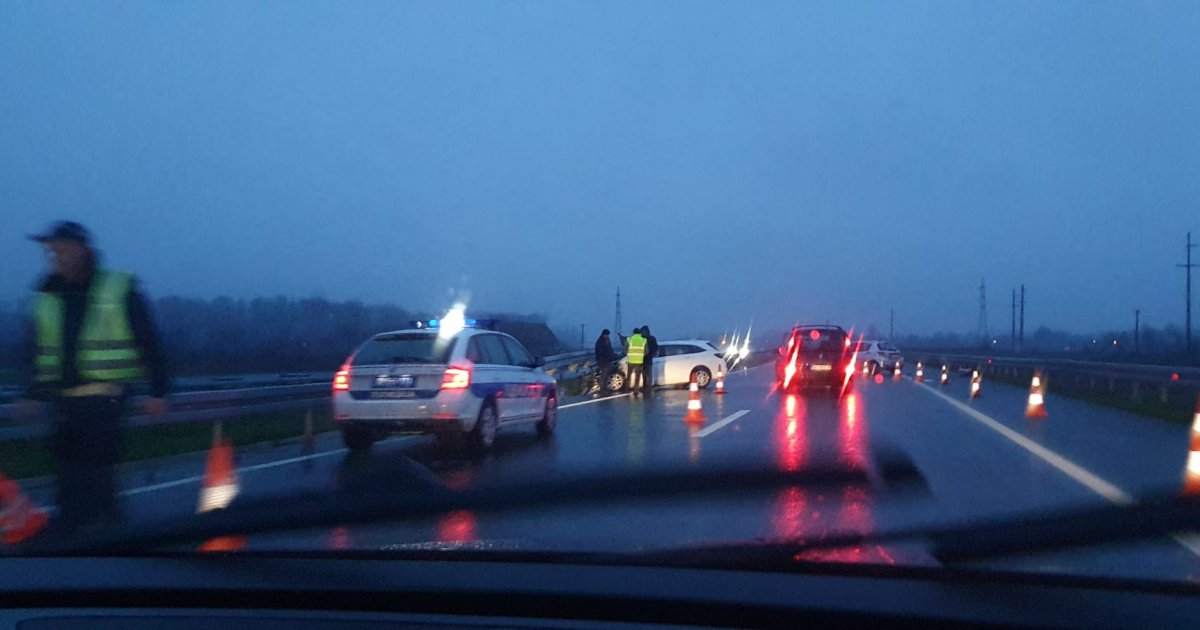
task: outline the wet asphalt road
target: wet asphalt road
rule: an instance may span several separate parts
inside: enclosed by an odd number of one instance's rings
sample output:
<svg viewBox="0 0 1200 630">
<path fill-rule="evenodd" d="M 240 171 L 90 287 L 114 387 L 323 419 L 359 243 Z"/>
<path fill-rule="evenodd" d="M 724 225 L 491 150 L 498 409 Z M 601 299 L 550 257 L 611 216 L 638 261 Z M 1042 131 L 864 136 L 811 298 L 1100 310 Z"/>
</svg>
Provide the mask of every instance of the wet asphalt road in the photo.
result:
<svg viewBox="0 0 1200 630">
<path fill-rule="evenodd" d="M 967 378 L 957 378 L 947 387 L 888 378 L 881 382 L 859 379 L 845 396 L 785 395 L 773 391 L 771 367 L 732 373 L 725 396 L 702 393 L 707 422 L 700 426 L 685 424 L 687 390 L 661 390 L 646 399 L 620 398 L 563 400 L 555 436 L 540 440 L 531 425 L 501 429 L 493 453 L 479 462 L 437 451 L 430 437 L 398 437 L 377 444 L 369 454 L 349 454 L 336 433 L 318 436 L 314 453 L 304 455 L 299 444 L 245 449 L 237 455 L 242 499 L 284 496 L 295 491 L 344 492 L 364 483 L 390 483 L 398 466 L 415 466 L 435 482 L 454 489 L 583 473 L 755 462 L 794 471 L 819 461 L 872 470 L 878 449 L 887 447 L 905 452 L 927 478 L 928 494 L 893 494 L 859 487 L 828 491 L 794 488 L 768 494 L 628 504 L 483 515 L 461 512 L 419 522 L 343 526 L 331 530 L 251 537 L 250 548 L 459 548 L 628 550 L 799 537 L 813 539 L 839 532 L 864 532 L 1125 501 L 1142 492 L 1178 487 L 1187 450 L 1188 428 L 1067 399 L 1048 399 L 1049 419 L 1036 421 L 1024 419 L 1025 389 L 986 383 L 982 399 L 967 401 Z M 1180 580 L 1200 577 L 1200 545 L 1185 538 L 993 561 L 987 567 Z M 124 504 L 133 523 L 195 513 L 204 455 L 196 454 L 124 472 Z M 920 547 L 870 545 L 819 554 L 813 559 L 854 562 L 932 564 Z M 48 502 L 48 489 L 34 489 L 35 499 Z"/>
</svg>

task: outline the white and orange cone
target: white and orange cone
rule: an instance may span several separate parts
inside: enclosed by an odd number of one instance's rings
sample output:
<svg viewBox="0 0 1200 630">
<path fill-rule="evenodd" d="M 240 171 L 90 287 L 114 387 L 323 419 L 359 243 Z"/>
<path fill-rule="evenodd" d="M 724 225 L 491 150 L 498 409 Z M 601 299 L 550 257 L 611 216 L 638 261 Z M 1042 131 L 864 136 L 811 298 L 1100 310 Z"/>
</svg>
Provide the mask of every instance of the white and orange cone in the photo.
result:
<svg viewBox="0 0 1200 630">
<path fill-rule="evenodd" d="M 705 423 L 707 420 L 702 411 L 702 405 L 699 394 L 699 388 L 694 379 L 689 386 L 689 397 L 686 414 L 684 420 L 690 423 Z"/>
<path fill-rule="evenodd" d="M 718 365 L 715 387 L 715 394 L 720 395 L 725 394 L 725 390 L 724 371 L 722 367 Z"/>
<path fill-rule="evenodd" d="M 974 370 L 972 373 L 969 398 L 972 399 L 979 398 L 981 395 L 982 376 L 980 370 Z"/>
<path fill-rule="evenodd" d="M 1035 370 L 1032 380 L 1025 415 L 1028 418 L 1039 419 L 1046 418 L 1048 414 L 1045 409 L 1044 401 L 1045 383 L 1041 375 L 1040 370 Z"/>
<path fill-rule="evenodd" d="M 949 385 L 950 380 L 948 370 L 948 366 L 944 364 L 941 370 L 940 384 L 943 386 Z"/>
<path fill-rule="evenodd" d="M 29 498 L 14 481 L 0 473 L 0 539 L 6 545 L 16 545 L 34 536 L 48 524 L 49 516 L 45 510 L 34 505 Z"/>
<path fill-rule="evenodd" d="M 1198 395 L 1193 419 L 1188 456 L 1185 465 L 1183 491 L 1183 495 L 1200 495 L 1200 395 Z"/>
<path fill-rule="evenodd" d="M 864 361 L 863 363 L 862 370 L 862 375 L 865 376 L 869 376 L 870 374 L 870 366 L 868 362 Z"/>
<path fill-rule="evenodd" d="M 221 436 L 221 426 L 219 422 L 215 427 L 213 445 L 208 456 L 197 509 L 199 513 L 226 508 L 236 498 L 240 489 L 234 463 L 232 443 Z M 223 536 L 208 540 L 200 546 L 200 551 L 237 551 L 245 546 L 246 536 Z"/>
<path fill-rule="evenodd" d="M 915 381 L 918 383 L 922 383 L 925 381 L 922 362 L 918 362 L 916 369 Z"/>
<path fill-rule="evenodd" d="M 893 376 L 893 380 L 897 381 L 901 380 L 902 376 L 901 365 L 897 362 L 894 366 Z"/>
</svg>

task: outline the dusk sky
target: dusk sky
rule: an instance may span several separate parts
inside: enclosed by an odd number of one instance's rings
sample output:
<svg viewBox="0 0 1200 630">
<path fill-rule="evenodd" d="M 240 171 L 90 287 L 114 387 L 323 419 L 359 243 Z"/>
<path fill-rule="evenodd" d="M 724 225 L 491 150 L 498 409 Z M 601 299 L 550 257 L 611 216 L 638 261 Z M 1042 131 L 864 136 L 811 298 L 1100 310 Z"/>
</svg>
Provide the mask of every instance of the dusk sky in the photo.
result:
<svg viewBox="0 0 1200 630">
<path fill-rule="evenodd" d="M 980 278 L 987 278 L 991 329 L 1006 333 L 1011 289 L 1024 282 L 1028 291 L 1027 329 L 1043 325 L 1077 331 L 1132 326 L 1135 307 L 1148 325 L 1183 324 L 1185 232 L 1200 243 L 1200 3 L 1192 2 L 512 2 L 10 2 L 0 3 L 0 194 L 0 300 L 22 300 L 45 265 L 37 246 L 24 237 L 61 217 L 90 226 L 109 264 L 136 272 L 151 296 L 324 296 L 438 311 L 464 295 L 473 309 L 545 313 L 556 326 L 612 326 L 614 291 L 621 285 L 626 328 L 646 322 L 667 336 L 734 325 L 778 326 L 801 320 L 887 328 L 889 306 L 897 310 L 897 332 L 974 331 Z"/>
</svg>

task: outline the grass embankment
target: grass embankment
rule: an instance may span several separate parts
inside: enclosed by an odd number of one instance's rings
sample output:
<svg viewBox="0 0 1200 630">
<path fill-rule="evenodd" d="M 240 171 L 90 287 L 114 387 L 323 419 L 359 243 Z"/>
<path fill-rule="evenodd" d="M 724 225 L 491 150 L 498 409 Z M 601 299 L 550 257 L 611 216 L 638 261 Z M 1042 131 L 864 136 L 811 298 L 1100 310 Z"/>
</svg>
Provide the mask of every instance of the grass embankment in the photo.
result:
<svg viewBox="0 0 1200 630">
<path fill-rule="evenodd" d="M 203 422 L 134 427 L 126 431 L 122 456 L 123 463 L 149 460 L 205 450 L 212 444 L 213 423 Z M 222 424 L 223 435 L 231 440 L 237 446 L 261 443 L 278 443 L 304 435 L 306 409 L 245 415 L 225 420 Z M 0 442 L 0 469 L 10 478 L 25 478 L 45 475 L 54 473 L 54 464 L 45 439 L 38 438 Z M 312 408 L 314 432 L 318 433 L 334 429 L 332 417 L 327 405 Z"/>
</svg>

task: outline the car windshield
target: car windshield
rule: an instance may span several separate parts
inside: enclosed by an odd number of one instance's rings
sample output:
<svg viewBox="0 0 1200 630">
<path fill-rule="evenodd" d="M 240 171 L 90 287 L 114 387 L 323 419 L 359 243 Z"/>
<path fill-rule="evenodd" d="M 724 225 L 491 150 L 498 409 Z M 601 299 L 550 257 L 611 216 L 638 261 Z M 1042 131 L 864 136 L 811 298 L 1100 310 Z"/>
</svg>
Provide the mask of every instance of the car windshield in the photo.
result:
<svg viewBox="0 0 1200 630">
<path fill-rule="evenodd" d="M 933 541 L 936 528 L 975 528 L 980 546 L 1004 535 L 990 520 L 1028 521 L 1076 509 L 1162 507 L 1155 499 L 1200 493 L 1200 334 L 1195 307 L 1200 246 L 1200 2 L 967 2 L 624 0 L 369 2 L 0 2 L 0 553 L 88 554 L 203 551 L 487 554 L 608 553 L 685 565 L 697 548 L 726 548 L 729 567 L 776 543 L 791 552 L 775 569 L 804 571 L 821 564 L 945 570 L 1142 578 L 1194 585 L 1200 572 L 1199 524 L 1110 544 L 1083 533 L 1118 521 L 1081 519 L 1080 545 L 964 561 Z"/>
<path fill-rule="evenodd" d="M 422 333 L 414 334 L 394 334 L 375 337 L 366 343 L 354 354 L 353 361 L 355 365 L 404 364 L 447 364 L 453 345 L 449 340 L 439 338 L 436 334 Z"/>
</svg>

